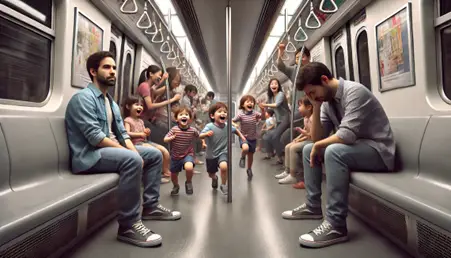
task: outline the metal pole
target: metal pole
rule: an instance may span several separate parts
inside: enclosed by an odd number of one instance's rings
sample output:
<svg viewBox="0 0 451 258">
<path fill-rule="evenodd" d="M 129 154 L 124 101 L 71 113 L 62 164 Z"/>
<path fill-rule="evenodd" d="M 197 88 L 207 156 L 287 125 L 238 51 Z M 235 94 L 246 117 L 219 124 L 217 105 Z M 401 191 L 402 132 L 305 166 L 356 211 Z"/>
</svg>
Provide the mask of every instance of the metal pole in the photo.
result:
<svg viewBox="0 0 451 258">
<path fill-rule="evenodd" d="M 168 130 L 170 130 L 171 126 L 171 104 L 169 103 L 167 104 L 168 124 Z M 167 100 L 170 100 L 170 86 L 167 78 L 164 83 L 165 83 L 166 89 L 166 96 Z M 162 70 L 166 72 L 166 69 L 165 64 L 162 57 L 160 55 L 160 61 L 162 66 Z M 169 153 L 170 151 L 170 144 L 168 144 L 167 146 Z"/>
<path fill-rule="evenodd" d="M 290 137 L 291 141 L 292 141 L 294 137 L 293 133 L 294 121 L 295 115 L 296 109 L 295 111 L 296 101 L 296 93 L 297 95 L 296 83 L 299 72 L 301 68 L 302 62 L 302 58 L 304 51 L 305 46 L 303 46 L 300 52 L 299 62 L 297 66 L 295 79 L 292 86 L 293 93 L 292 94 L 291 116 L 290 127 Z"/>
<path fill-rule="evenodd" d="M 232 159 L 232 122 L 231 109 L 232 105 L 231 84 L 231 12 L 230 1 L 226 8 L 226 69 L 228 96 L 228 110 L 229 108 L 228 117 L 227 129 L 228 133 L 228 140 L 227 138 L 228 143 L 227 147 L 228 159 L 227 171 L 228 175 L 228 191 L 227 202 L 232 203 L 232 171 L 231 167 Z"/>
</svg>

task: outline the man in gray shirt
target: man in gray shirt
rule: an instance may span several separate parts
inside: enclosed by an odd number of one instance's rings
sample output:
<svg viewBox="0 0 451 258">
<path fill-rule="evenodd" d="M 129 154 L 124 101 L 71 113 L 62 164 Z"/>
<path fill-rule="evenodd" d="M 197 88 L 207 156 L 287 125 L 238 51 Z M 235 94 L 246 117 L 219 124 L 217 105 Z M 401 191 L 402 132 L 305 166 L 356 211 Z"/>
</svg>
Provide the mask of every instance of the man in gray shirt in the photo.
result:
<svg viewBox="0 0 451 258">
<path fill-rule="evenodd" d="M 303 90 L 313 104 L 312 127 L 310 135 L 314 143 L 306 145 L 303 150 L 303 163 L 307 198 L 306 202 L 293 210 L 285 211 L 281 216 L 286 219 L 322 219 L 321 199 L 322 161 L 326 170 L 327 203 L 326 208 L 326 218 L 319 227 L 308 233 L 300 236 L 299 240 L 302 245 L 312 247 L 323 247 L 348 240 L 346 220 L 348 209 L 349 171 L 366 171 L 379 172 L 392 171 L 394 167 L 395 143 L 389 121 L 383 108 L 374 95 L 364 86 L 359 83 L 334 78 L 328 68 L 322 63 L 313 62 L 302 68 L 298 76 L 296 86 L 298 90 Z M 329 134 L 335 129 L 334 134 Z"/>
</svg>

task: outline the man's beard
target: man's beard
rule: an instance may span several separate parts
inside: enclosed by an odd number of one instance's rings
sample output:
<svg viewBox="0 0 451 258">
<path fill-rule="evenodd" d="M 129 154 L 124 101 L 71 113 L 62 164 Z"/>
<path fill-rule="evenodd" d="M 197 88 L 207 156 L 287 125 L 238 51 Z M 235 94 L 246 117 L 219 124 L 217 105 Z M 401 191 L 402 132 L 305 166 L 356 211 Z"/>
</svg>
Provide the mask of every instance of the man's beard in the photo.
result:
<svg viewBox="0 0 451 258">
<path fill-rule="evenodd" d="M 99 76 L 97 77 L 97 81 L 100 85 L 104 86 L 109 87 L 115 86 L 116 82 L 116 78 L 114 77 L 106 77 Z M 114 78 L 112 81 L 111 78 Z"/>
</svg>

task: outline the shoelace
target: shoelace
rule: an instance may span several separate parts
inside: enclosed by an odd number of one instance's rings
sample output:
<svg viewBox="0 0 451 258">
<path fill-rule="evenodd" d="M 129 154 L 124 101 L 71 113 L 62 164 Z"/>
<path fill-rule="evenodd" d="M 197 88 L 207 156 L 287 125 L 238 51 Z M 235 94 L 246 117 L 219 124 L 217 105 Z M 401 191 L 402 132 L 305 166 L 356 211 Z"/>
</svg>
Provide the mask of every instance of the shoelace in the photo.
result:
<svg viewBox="0 0 451 258">
<path fill-rule="evenodd" d="M 149 232 L 153 232 L 145 226 L 140 220 L 139 222 L 138 222 L 134 224 L 133 223 L 133 227 L 136 231 L 144 236 L 146 236 Z"/>
<path fill-rule="evenodd" d="M 329 222 L 325 221 L 319 226 L 319 227 L 313 230 L 313 234 L 314 232 L 317 236 L 324 233 L 332 228 L 332 226 Z"/>
<path fill-rule="evenodd" d="M 305 209 L 306 208 L 306 204 L 305 203 L 301 205 L 294 209 L 292 210 L 294 211 L 298 211 L 302 209 Z"/>
<path fill-rule="evenodd" d="M 166 208 L 161 205 L 158 205 L 158 208 L 163 211 L 168 213 L 172 213 L 170 212 L 172 211 Z"/>
</svg>

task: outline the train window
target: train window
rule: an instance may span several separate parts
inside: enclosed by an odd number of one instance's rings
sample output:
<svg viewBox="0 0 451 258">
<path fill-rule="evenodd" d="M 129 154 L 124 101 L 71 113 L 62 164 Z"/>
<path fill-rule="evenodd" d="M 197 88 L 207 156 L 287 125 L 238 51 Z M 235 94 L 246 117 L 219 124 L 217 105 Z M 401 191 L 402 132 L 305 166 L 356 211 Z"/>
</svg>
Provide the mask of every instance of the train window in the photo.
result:
<svg viewBox="0 0 451 258">
<path fill-rule="evenodd" d="M 449 99 L 451 99 L 451 75 L 449 72 L 451 69 L 451 25 L 448 25 L 448 26 L 444 28 L 440 31 L 441 45 L 441 49 L 442 77 L 443 91 L 445 96 Z"/>
<path fill-rule="evenodd" d="M 52 0 L 0 0 L 0 3 L 5 5 L 15 10 L 16 11 L 21 13 L 47 26 L 47 27 L 51 27 L 52 19 Z"/>
<path fill-rule="evenodd" d="M 440 16 L 444 15 L 450 12 L 451 12 L 451 1 L 447 0 L 440 0 L 439 3 L 439 8 Z"/>
<path fill-rule="evenodd" d="M 109 52 L 112 53 L 113 57 L 113 59 L 117 62 L 117 57 L 116 59 L 117 53 L 117 51 L 115 42 L 112 39 L 110 42 Z M 109 94 L 114 98 L 115 87 L 109 87 L 108 90 Z M 117 65 L 119 64 L 115 64 Z"/>
<path fill-rule="evenodd" d="M 123 82 L 122 101 L 126 101 L 125 100 L 129 95 L 129 91 L 131 87 L 131 77 L 130 77 L 132 72 L 131 69 L 132 62 L 130 53 L 127 53 L 124 67 L 123 76 Z"/>
<path fill-rule="evenodd" d="M 51 39 L 0 16 L 0 19 L 0 55 L 0 99 L 16 100 L 40 103 L 46 99 L 50 90 L 50 74 L 52 41 Z"/>
<path fill-rule="evenodd" d="M 359 79 L 360 83 L 367 87 L 371 92 L 371 78 L 370 74 L 369 57 L 368 40 L 367 33 L 364 29 L 358 36 L 357 39 L 357 55 L 358 63 Z"/>
<path fill-rule="evenodd" d="M 335 54 L 335 60 L 336 76 L 337 78 L 341 77 L 344 79 L 346 79 L 346 64 L 345 60 L 344 51 L 342 47 L 340 46 L 336 49 Z"/>
</svg>

